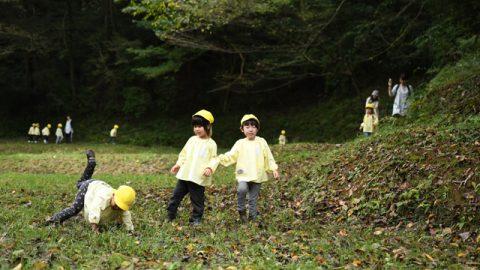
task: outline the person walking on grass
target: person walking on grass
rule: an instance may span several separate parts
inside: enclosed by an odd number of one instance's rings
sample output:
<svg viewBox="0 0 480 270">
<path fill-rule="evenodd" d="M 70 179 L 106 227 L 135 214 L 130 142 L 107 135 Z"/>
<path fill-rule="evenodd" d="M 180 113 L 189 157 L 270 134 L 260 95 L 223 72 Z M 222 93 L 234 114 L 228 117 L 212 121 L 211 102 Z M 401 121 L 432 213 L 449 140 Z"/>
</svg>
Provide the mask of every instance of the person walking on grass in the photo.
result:
<svg viewBox="0 0 480 270">
<path fill-rule="evenodd" d="M 34 128 L 34 132 L 33 130 L 34 136 L 34 143 L 38 143 L 38 142 L 40 139 L 41 132 L 40 131 L 40 127 L 39 123 L 35 123 Z"/>
<path fill-rule="evenodd" d="M 109 143 L 114 144 L 116 144 L 117 132 L 119 127 L 116 123 L 111 130 L 110 133 Z"/>
<path fill-rule="evenodd" d="M 60 123 L 58 123 L 57 128 L 55 133 L 56 137 L 56 144 L 60 144 L 62 142 L 63 138 L 62 124 Z"/>
<path fill-rule="evenodd" d="M 238 183 L 237 190 L 237 209 L 242 223 L 248 222 L 247 219 L 254 220 L 258 217 L 257 202 L 262 183 L 268 181 L 268 177 L 267 172 L 272 172 L 275 179 L 279 178 L 278 167 L 271 152 L 266 140 L 256 135 L 260 128 L 260 122 L 256 116 L 252 114 L 248 114 L 243 116 L 240 122 L 240 131 L 244 134 L 245 138 L 238 140 L 228 152 L 217 157 L 216 162 L 225 166 L 229 166 L 236 163 L 235 175 Z M 248 218 L 247 218 L 246 202 L 247 195 L 248 193 Z"/>
<path fill-rule="evenodd" d="M 407 79 L 406 74 L 402 73 L 399 78 L 399 84 L 395 84 L 392 89 L 392 82 L 393 84 L 391 77 L 388 81 L 388 93 L 390 97 L 394 97 L 393 109 L 392 114 L 394 116 L 405 116 L 409 105 L 408 98 L 413 95 L 413 90 L 412 86 L 407 84 Z"/>
<path fill-rule="evenodd" d="M 192 123 L 194 136 L 190 137 L 181 151 L 177 161 L 170 171 L 176 175 L 177 183 L 167 207 L 168 216 L 168 220 L 172 221 L 176 218 L 179 205 L 185 196 L 189 193 L 192 206 L 192 212 L 189 221 L 191 225 L 200 225 L 204 213 L 205 193 L 205 186 L 209 186 L 212 182 L 211 177 L 217 167 L 212 164 L 212 160 L 217 156 L 217 146 L 215 142 L 212 138 L 212 125 L 214 121 L 213 115 L 208 111 L 204 110 L 200 110 L 192 116 Z"/>
<path fill-rule="evenodd" d="M 42 130 L 42 135 L 44 144 L 48 144 L 49 140 L 51 124 L 47 124 L 47 126 L 45 126 Z"/>
<path fill-rule="evenodd" d="M 72 143 L 73 141 L 73 135 L 72 120 L 70 116 L 67 116 L 67 119 L 65 125 L 65 132 L 66 142 L 68 143 Z"/>
<path fill-rule="evenodd" d="M 366 112 L 364 116 L 362 124 L 361 122 L 360 130 L 363 131 L 364 135 L 367 137 L 371 136 L 375 130 L 378 125 L 378 118 L 375 116 L 374 111 L 374 107 L 376 107 L 372 104 L 370 103 L 365 106 Z"/>
<path fill-rule="evenodd" d="M 279 143 L 279 145 L 283 145 L 282 146 L 286 144 L 287 140 L 286 136 L 286 132 L 285 130 L 281 130 L 281 133 L 278 139 Z"/>
<path fill-rule="evenodd" d="M 32 123 L 32 124 L 28 131 L 28 143 L 33 143 L 34 141 L 34 135 L 35 123 Z"/>
<path fill-rule="evenodd" d="M 374 113 L 377 119 L 379 119 L 379 90 L 374 90 L 371 95 L 367 98 L 365 105 L 366 106 L 369 104 L 373 104 L 374 109 Z"/>
<path fill-rule="evenodd" d="M 78 191 L 74 203 L 69 207 L 62 210 L 54 215 L 46 221 L 45 225 L 58 224 L 78 214 L 83 209 L 85 219 L 89 222 L 93 231 L 99 234 L 99 224 L 115 223 L 118 224 L 123 223 L 128 231 L 133 231 L 134 227 L 131 218 L 131 214 L 129 210 L 134 202 L 136 194 L 132 187 L 121 185 L 118 189 L 114 189 L 105 182 L 99 180 L 91 179 L 96 165 L 95 155 L 92 150 L 86 150 L 87 161 L 87 165 L 81 177 L 76 184 Z"/>
</svg>

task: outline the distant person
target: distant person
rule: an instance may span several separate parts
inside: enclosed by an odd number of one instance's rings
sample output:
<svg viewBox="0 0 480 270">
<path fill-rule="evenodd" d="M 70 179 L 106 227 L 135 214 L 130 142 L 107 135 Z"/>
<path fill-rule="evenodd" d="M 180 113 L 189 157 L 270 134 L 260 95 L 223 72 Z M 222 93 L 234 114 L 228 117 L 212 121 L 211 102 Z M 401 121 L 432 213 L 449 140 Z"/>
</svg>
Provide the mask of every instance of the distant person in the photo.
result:
<svg viewBox="0 0 480 270">
<path fill-rule="evenodd" d="M 115 124 L 111 130 L 110 132 L 110 136 L 109 143 L 114 144 L 116 143 L 117 133 L 117 132 L 119 128 L 119 126 Z"/>
<path fill-rule="evenodd" d="M 78 190 L 74 203 L 69 207 L 57 213 L 47 220 L 46 225 L 60 223 L 76 215 L 83 210 L 86 221 L 90 223 L 92 230 L 97 233 L 99 232 L 99 224 L 111 223 L 113 222 L 118 224 L 123 223 L 128 231 L 133 231 L 134 229 L 129 210 L 134 202 L 136 194 L 132 187 L 121 185 L 118 189 L 114 189 L 105 182 L 99 180 L 91 179 L 96 165 L 94 152 L 91 150 L 86 150 L 87 160 L 87 166 L 84 171 L 76 186 Z"/>
<path fill-rule="evenodd" d="M 42 129 L 42 133 L 43 141 L 45 144 L 48 144 L 49 140 L 51 124 L 47 124 L 47 126 L 46 126 Z"/>
<path fill-rule="evenodd" d="M 377 119 L 379 119 L 379 90 L 374 90 L 370 96 L 368 97 L 366 101 L 365 106 L 368 104 L 373 104 L 374 108 L 374 113 Z"/>
<path fill-rule="evenodd" d="M 362 122 L 360 128 L 363 132 L 366 137 L 370 137 L 373 133 L 378 125 L 378 118 L 375 116 L 374 111 L 374 105 L 370 103 L 365 106 L 366 111 Z"/>
<path fill-rule="evenodd" d="M 284 130 L 282 130 L 280 135 L 278 139 L 279 143 L 279 145 L 285 145 L 287 141 L 286 135 L 286 131 Z"/>
<path fill-rule="evenodd" d="M 34 128 L 34 143 L 38 143 L 38 141 L 40 141 L 41 132 L 40 131 L 40 127 L 39 123 L 35 123 Z"/>
<path fill-rule="evenodd" d="M 211 137 L 212 133 L 212 125 L 214 121 L 213 115 L 208 110 L 200 110 L 192 116 L 191 123 L 193 127 L 194 136 L 190 137 L 180 152 L 177 162 L 171 169 L 171 173 L 175 173 L 178 180 L 167 208 L 168 216 L 168 220 L 172 221 L 176 218 L 178 208 L 184 197 L 188 194 L 190 194 L 192 209 L 191 216 L 189 222 L 195 226 L 200 225 L 204 214 L 205 194 L 205 186 L 209 186 L 213 183 L 211 176 L 216 168 L 211 163 L 217 154 L 217 146 L 215 142 Z"/>
<path fill-rule="evenodd" d="M 268 181 L 268 177 L 267 172 L 272 172 L 275 179 L 279 178 L 278 166 L 265 139 L 256 135 L 260 127 L 260 123 L 257 117 L 251 113 L 243 116 L 240 122 L 240 131 L 244 134 L 245 138 L 237 140 L 229 152 L 218 156 L 216 162 L 226 167 L 236 163 L 235 175 L 238 183 L 237 190 L 237 208 L 241 222 L 244 223 L 250 219 L 252 221 L 256 220 L 258 215 L 257 202 L 262 183 Z M 246 208 L 247 196 L 248 194 L 248 220 L 247 218 L 247 210 Z"/>
<path fill-rule="evenodd" d="M 65 132 L 66 142 L 68 143 L 72 143 L 73 139 L 73 132 L 74 132 L 71 124 L 72 120 L 68 115 L 67 118 L 65 126 Z"/>
<path fill-rule="evenodd" d="M 56 144 L 60 144 L 62 141 L 64 137 L 63 134 L 62 128 L 62 124 L 60 123 L 58 123 L 57 128 L 55 133 L 56 137 Z"/>
<path fill-rule="evenodd" d="M 34 141 L 34 135 L 35 123 L 32 123 L 32 124 L 28 131 L 28 143 L 33 143 Z"/>
<path fill-rule="evenodd" d="M 399 78 L 399 84 L 395 84 L 392 89 L 392 79 L 390 78 L 388 82 L 388 93 L 390 97 L 394 97 L 394 101 L 392 115 L 395 116 L 405 116 L 408 108 L 408 98 L 413 94 L 413 90 L 412 86 L 407 84 L 407 78 L 405 74 L 401 74 Z"/>
</svg>

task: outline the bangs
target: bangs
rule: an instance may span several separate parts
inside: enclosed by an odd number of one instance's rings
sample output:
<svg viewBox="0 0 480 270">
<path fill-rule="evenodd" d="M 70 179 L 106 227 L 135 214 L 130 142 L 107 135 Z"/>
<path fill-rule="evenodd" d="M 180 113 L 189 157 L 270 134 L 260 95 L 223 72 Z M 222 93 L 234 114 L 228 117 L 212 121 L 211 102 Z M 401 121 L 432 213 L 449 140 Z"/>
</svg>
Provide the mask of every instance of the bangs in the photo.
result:
<svg viewBox="0 0 480 270">
<path fill-rule="evenodd" d="M 208 120 L 207 120 L 204 118 L 200 116 L 196 115 L 192 117 L 192 126 L 200 126 L 207 127 L 209 124 Z"/>
<path fill-rule="evenodd" d="M 254 119 L 249 119 L 247 120 L 242 123 L 242 127 L 245 126 L 249 126 L 247 125 L 254 126 L 258 129 L 259 127 L 259 123 Z"/>
</svg>

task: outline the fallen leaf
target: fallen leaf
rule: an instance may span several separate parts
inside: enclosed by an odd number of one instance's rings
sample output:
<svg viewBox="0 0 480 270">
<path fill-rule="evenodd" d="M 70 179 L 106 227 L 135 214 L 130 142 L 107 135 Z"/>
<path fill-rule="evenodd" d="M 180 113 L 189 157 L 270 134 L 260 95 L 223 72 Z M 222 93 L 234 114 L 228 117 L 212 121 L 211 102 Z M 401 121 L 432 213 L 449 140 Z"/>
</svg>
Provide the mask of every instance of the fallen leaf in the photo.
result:
<svg viewBox="0 0 480 270">
<path fill-rule="evenodd" d="M 362 263 L 360 260 L 356 259 L 354 261 L 353 259 L 352 265 L 354 265 L 355 267 L 359 267 L 363 264 Z"/>
</svg>

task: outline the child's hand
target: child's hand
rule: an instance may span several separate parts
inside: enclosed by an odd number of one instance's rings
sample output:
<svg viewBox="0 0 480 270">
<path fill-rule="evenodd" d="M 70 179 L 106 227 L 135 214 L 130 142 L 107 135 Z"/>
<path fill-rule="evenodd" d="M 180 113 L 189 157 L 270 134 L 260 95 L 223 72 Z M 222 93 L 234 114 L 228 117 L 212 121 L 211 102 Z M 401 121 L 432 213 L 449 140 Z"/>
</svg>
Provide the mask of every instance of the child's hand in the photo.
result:
<svg viewBox="0 0 480 270">
<path fill-rule="evenodd" d="M 206 168 L 204 171 L 203 175 L 207 177 L 212 175 L 213 172 L 211 168 Z"/>
<path fill-rule="evenodd" d="M 274 180 L 275 179 L 279 179 L 280 176 L 278 170 L 274 170 L 273 173 Z"/>
<path fill-rule="evenodd" d="M 179 171 L 180 167 L 179 165 L 175 165 L 171 168 L 170 172 L 173 174 L 175 174 Z"/>
</svg>

